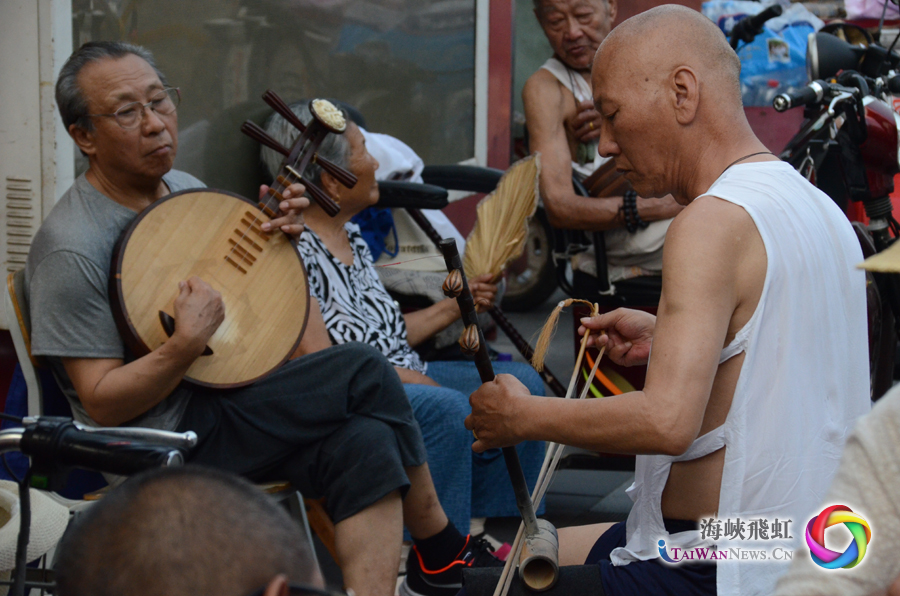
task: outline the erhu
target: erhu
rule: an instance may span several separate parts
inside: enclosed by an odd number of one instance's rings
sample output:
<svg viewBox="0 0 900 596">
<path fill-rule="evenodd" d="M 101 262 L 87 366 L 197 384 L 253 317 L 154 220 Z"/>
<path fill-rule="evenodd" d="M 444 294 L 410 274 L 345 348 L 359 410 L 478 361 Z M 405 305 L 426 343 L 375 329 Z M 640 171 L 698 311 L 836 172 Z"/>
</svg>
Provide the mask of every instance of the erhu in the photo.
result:
<svg viewBox="0 0 900 596">
<path fill-rule="evenodd" d="M 543 592 L 551 589 L 560 581 L 560 590 L 568 590 L 574 585 L 595 585 L 599 578 L 598 568 L 594 566 L 559 568 L 558 555 L 558 540 L 556 530 L 548 521 L 537 519 L 534 512 L 542 500 L 550 484 L 563 452 L 564 444 L 549 443 L 534 491 L 530 496 L 515 447 L 502 448 L 522 521 L 493 596 L 505 596 L 509 591 L 513 577 L 513 567 L 518 563 L 520 577 L 525 585 L 534 592 Z M 438 243 L 449 273 L 442 287 L 445 295 L 456 298 L 461 312 L 464 328 L 459 342 L 462 352 L 473 356 L 482 382 L 491 382 L 495 377 L 483 335 L 477 321 L 474 301 L 470 291 L 454 239 L 445 239 Z M 587 303 L 583 300 L 569 299 L 559 303 L 543 328 L 533 361 L 537 369 L 543 368 L 543 360 L 561 310 L 576 302 Z M 591 331 L 587 330 L 582 339 L 580 349 L 565 397 L 572 398 Z M 605 351 L 602 347 L 578 399 L 585 399 Z M 598 306 L 591 303 L 591 315 L 597 315 Z"/>
</svg>

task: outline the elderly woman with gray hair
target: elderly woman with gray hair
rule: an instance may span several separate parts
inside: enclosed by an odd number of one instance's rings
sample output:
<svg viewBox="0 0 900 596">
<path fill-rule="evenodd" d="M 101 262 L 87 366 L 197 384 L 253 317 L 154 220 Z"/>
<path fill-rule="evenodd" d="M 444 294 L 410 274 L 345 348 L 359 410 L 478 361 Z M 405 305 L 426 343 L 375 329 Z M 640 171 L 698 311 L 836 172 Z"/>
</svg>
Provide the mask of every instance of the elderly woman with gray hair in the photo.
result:
<svg viewBox="0 0 900 596">
<path fill-rule="evenodd" d="M 423 362 L 413 348 L 460 318 L 455 300 L 445 299 L 425 309 L 403 315 L 388 293 L 376 273 L 368 247 L 351 217 L 378 201 L 379 189 L 374 175 L 379 163 L 368 153 L 361 129 L 350 121 L 344 135 L 329 135 L 318 153 L 354 173 L 359 181 L 350 189 L 312 163 L 302 175 L 318 184 L 340 205 L 341 211 L 333 219 L 314 203 L 304 213 L 306 228 L 298 245 L 309 275 L 310 291 L 320 307 L 330 341 L 337 344 L 355 341 L 370 344 L 383 352 L 399 374 L 425 438 L 426 449 L 438 496 L 450 519 L 459 527 L 467 527 L 470 516 L 483 517 L 513 516 L 518 514 L 500 450 L 477 455 L 471 451 L 472 435 L 462 424 L 469 411 L 468 396 L 482 384 L 473 363 L 462 361 Z M 495 362 L 495 372 L 513 374 L 538 396 L 545 392 L 541 378 L 525 363 Z M 527 480 L 535 482 L 543 457 L 543 444 L 531 442 L 518 446 Z M 300 133 L 276 113 L 266 125 L 267 133 L 289 147 Z M 492 304 L 497 289 L 486 276 L 469 280 L 476 301 Z M 282 156 L 264 147 L 262 156 L 271 173 L 278 172 Z M 305 124 L 312 119 L 306 103 L 293 104 L 292 109 Z"/>
</svg>

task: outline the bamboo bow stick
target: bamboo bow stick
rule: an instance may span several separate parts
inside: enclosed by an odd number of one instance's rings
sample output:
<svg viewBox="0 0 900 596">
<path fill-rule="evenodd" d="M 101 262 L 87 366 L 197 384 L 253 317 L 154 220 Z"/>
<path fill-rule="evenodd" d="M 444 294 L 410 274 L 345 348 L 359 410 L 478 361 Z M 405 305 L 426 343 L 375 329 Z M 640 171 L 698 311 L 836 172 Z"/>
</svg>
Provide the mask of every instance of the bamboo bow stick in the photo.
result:
<svg viewBox="0 0 900 596">
<path fill-rule="evenodd" d="M 565 445 L 551 442 L 548 446 L 544 461 L 535 487 L 531 496 L 535 509 L 539 507 L 545 494 L 551 483 L 560 459 L 564 450 Z M 493 596 L 507 596 L 514 576 L 513 569 L 521 554 L 525 526 L 521 522 Z M 565 398 L 570 399 L 573 395 L 591 331 L 588 329 L 582 339 L 579 351 Z M 605 352 L 605 345 L 600 351 L 578 399 L 585 399 L 603 356 Z M 542 335 L 551 334 L 560 310 L 576 300 L 567 300 L 559 304 L 545 326 Z M 591 315 L 596 315 L 599 309 L 597 304 L 591 304 Z"/>
</svg>

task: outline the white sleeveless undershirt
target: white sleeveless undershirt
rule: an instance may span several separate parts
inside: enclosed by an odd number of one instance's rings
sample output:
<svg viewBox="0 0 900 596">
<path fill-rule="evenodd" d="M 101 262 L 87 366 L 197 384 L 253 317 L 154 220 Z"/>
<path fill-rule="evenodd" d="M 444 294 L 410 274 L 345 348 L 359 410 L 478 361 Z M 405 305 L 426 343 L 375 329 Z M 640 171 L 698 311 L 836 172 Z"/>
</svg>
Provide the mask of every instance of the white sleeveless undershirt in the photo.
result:
<svg viewBox="0 0 900 596">
<path fill-rule="evenodd" d="M 635 503 L 626 523 L 627 543 L 610 554 L 615 566 L 659 557 L 658 540 L 665 539 L 667 548 L 707 546 L 696 530 L 669 535 L 665 530 L 659 503 L 672 463 L 696 459 L 726 446 L 718 511 L 709 514 L 719 520 L 792 519 L 790 548 L 800 549 L 805 526 L 824 496 L 839 463 L 844 442 L 856 419 L 870 410 L 865 275 L 854 266 L 864 259 L 850 223 L 830 198 L 808 183 L 788 163 L 774 161 L 732 165 L 706 193 L 740 206 L 751 216 L 762 238 L 767 256 L 767 268 L 763 291 L 754 314 L 721 354 L 720 363 L 740 353 L 746 353 L 731 406 L 724 425 L 696 439 L 682 456 L 638 456 L 634 483 L 628 492 Z M 788 568 L 785 561 L 719 560 L 717 567 L 718 595 L 742 595 L 771 594 L 778 576 Z M 716 542 L 719 552 L 730 547 L 771 548 L 772 543 L 720 540 Z"/>
<path fill-rule="evenodd" d="M 562 62 L 552 56 L 540 67 L 549 72 L 567 89 L 573 94 L 577 102 L 588 101 L 593 101 L 593 96 L 591 86 L 580 73 L 569 68 Z M 572 169 L 582 176 L 587 177 L 609 159 L 600 156 L 596 150 L 597 142 L 592 143 L 594 158 L 593 162 L 582 164 L 572 160 Z"/>
</svg>

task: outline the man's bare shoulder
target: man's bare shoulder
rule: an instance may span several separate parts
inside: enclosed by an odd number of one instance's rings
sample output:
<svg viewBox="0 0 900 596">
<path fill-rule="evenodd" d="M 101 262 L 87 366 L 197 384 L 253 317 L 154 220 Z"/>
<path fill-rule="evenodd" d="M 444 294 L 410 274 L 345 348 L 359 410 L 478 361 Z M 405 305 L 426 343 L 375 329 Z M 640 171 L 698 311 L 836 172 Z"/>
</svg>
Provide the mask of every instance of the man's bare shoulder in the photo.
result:
<svg viewBox="0 0 900 596">
<path fill-rule="evenodd" d="M 682 210 L 672 223 L 667 234 L 667 241 L 670 236 L 686 236 L 701 233 L 705 236 L 725 236 L 744 230 L 755 229 L 755 224 L 747 212 L 740 206 L 723 199 L 710 195 L 704 195 L 694 200 Z"/>
<path fill-rule="evenodd" d="M 713 196 L 707 195 L 695 199 L 673 220 L 667 232 L 664 259 L 679 269 L 698 265 L 729 268 L 747 247 L 759 237 L 755 224 L 747 212 L 741 207 L 730 202 Z"/>
<path fill-rule="evenodd" d="M 523 101 L 526 111 L 535 110 L 546 115 L 552 108 L 560 117 L 564 116 L 564 89 L 554 75 L 542 67 L 527 79 L 522 91 Z"/>
</svg>

